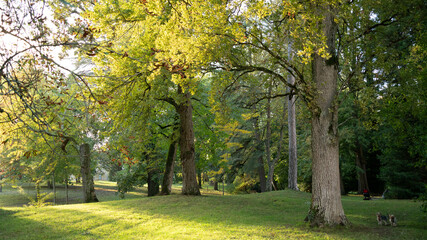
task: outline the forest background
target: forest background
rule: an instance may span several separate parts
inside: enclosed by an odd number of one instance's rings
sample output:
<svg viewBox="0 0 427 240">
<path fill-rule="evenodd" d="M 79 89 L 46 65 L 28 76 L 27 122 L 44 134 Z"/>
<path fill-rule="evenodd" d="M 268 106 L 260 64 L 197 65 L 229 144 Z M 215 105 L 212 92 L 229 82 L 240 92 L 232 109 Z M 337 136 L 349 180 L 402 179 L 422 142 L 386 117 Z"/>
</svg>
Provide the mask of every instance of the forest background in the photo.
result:
<svg viewBox="0 0 427 240">
<path fill-rule="evenodd" d="M 314 224 L 347 224 L 339 196 L 350 192 L 362 193 L 364 189 L 387 198 L 425 198 L 427 157 L 426 135 L 426 2 L 421 0 L 407 1 L 337 1 L 310 0 L 302 1 L 69 1 L 62 0 L 43 1 L 2 1 L 0 35 L 2 39 L 0 76 L 1 150 L 0 167 L 2 181 L 26 181 L 36 183 L 36 187 L 45 182 L 69 184 L 71 175 L 83 180 L 85 201 L 97 201 L 92 179 L 97 167 L 107 170 L 111 181 L 116 181 L 122 197 L 135 186 L 148 184 L 148 195 L 170 194 L 172 182 L 182 182 L 182 194 L 197 195 L 202 181 L 227 184 L 227 191 L 235 193 L 263 192 L 288 188 L 313 193 L 308 220 Z M 77 55 L 76 67 L 67 66 L 59 59 Z"/>
</svg>

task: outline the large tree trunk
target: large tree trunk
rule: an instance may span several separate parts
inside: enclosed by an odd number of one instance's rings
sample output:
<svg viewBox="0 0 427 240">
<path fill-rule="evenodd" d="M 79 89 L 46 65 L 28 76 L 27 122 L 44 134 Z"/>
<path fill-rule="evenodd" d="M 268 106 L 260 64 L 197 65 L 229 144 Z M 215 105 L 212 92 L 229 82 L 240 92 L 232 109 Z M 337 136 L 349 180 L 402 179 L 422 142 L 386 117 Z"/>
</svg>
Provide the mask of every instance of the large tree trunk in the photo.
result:
<svg viewBox="0 0 427 240">
<path fill-rule="evenodd" d="M 363 151 L 362 147 L 359 142 L 357 142 L 356 147 L 356 159 L 355 157 L 356 164 L 356 168 L 358 180 L 358 194 L 362 194 L 364 189 L 368 190 L 369 192 L 369 189 L 366 171 L 366 159 L 364 158 Z"/>
<path fill-rule="evenodd" d="M 292 93 L 290 88 L 288 86 L 288 92 L 290 93 L 288 101 L 288 127 L 289 149 L 289 157 L 288 180 L 288 188 L 294 190 L 299 190 L 297 183 L 298 172 L 297 157 L 297 149 L 296 126 L 296 114 L 295 107 L 296 97 Z M 288 55 L 289 61 L 292 61 L 293 56 L 292 51 L 292 44 L 290 41 L 288 48 Z M 289 73 L 288 80 L 288 84 L 295 85 L 295 79 L 293 75 Z"/>
<path fill-rule="evenodd" d="M 199 187 L 197 182 L 197 178 L 195 164 L 195 154 L 194 133 L 192 115 L 192 107 L 190 99 L 191 95 L 188 91 L 184 93 L 180 86 L 178 92 L 185 100 L 181 101 L 177 108 L 180 120 L 180 136 L 179 140 L 180 150 L 180 155 L 182 163 L 183 175 L 183 181 L 182 194 L 187 195 L 200 195 Z"/>
<path fill-rule="evenodd" d="M 86 203 L 93 202 L 97 202 L 99 201 L 96 196 L 94 187 L 94 183 L 93 178 L 91 173 L 91 169 L 90 162 L 91 164 L 90 153 L 90 149 L 89 144 L 81 144 L 80 147 L 79 152 L 81 164 L 81 172 L 82 182 L 83 192 L 84 202 Z"/>
<path fill-rule="evenodd" d="M 312 168 L 312 201 L 309 213 L 307 217 L 312 226 L 335 225 L 339 224 L 344 225 L 348 224 L 341 202 L 339 167 L 339 150 L 338 121 L 337 84 L 338 74 L 337 57 L 335 51 L 335 35 L 337 30 L 337 26 L 335 22 L 332 7 L 328 6 L 319 9 L 324 17 L 322 23 L 322 30 L 327 39 L 326 41 L 331 58 L 326 59 L 314 53 L 312 75 L 317 90 L 313 92 L 314 98 L 309 107 L 312 112 L 312 153 L 313 157 Z"/>
<path fill-rule="evenodd" d="M 162 183 L 161 194 L 164 195 L 170 195 L 173 181 L 174 171 L 174 164 L 176 156 L 177 145 L 177 141 L 173 138 L 175 137 L 173 135 L 172 138 L 169 148 L 165 170 Z"/>
</svg>

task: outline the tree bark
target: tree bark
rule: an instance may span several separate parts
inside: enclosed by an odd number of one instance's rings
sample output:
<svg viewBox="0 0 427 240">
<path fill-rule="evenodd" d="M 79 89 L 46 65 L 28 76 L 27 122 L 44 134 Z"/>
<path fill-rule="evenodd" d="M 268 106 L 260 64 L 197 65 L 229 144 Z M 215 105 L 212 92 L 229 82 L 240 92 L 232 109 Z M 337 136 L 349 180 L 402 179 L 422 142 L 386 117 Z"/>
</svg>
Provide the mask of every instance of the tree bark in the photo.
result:
<svg viewBox="0 0 427 240">
<path fill-rule="evenodd" d="M 148 197 L 155 196 L 159 193 L 159 183 L 156 170 L 152 169 L 151 168 L 148 172 L 148 177 L 147 181 L 148 185 Z"/>
<path fill-rule="evenodd" d="M 70 203 L 69 202 L 69 198 L 68 185 L 68 176 L 65 180 L 65 184 L 66 198 L 66 204 Z"/>
<path fill-rule="evenodd" d="M 312 73 L 316 91 L 312 92 L 314 96 L 314 100 L 308 104 L 312 114 L 311 124 L 312 142 L 312 154 L 313 158 L 312 167 L 312 200 L 310 210 L 306 219 L 310 222 L 312 226 L 335 225 L 345 225 L 349 223 L 344 213 L 341 201 L 339 167 L 339 148 L 338 125 L 338 103 L 337 99 L 338 91 L 337 83 L 338 75 L 338 68 L 337 57 L 335 51 L 335 35 L 338 27 L 334 21 L 334 10 L 332 6 L 319 7 L 320 13 L 324 18 L 321 23 L 322 30 L 326 38 L 326 43 L 331 57 L 328 59 L 323 58 L 317 54 L 314 54 Z"/>
<path fill-rule="evenodd" d="M 84 144 L 80 145 L 79 153 L 80 157 L 81 165 L 81 172 L 82 182 L 83 192 L 84 202 L 87 203 L 92 202 L 96 202 L 100 201 L 97 198 L 95 193 L 93 177 L 91 173 L 91 169 L 90 162 L 91 164 L 90 153 L 90 149 L 89 144 Z"/>
<path fill-rule="evenodd" d="M 214 184 L 214 190 L 218 191 L 219 190 L 218 187 L 218 183 L 215 179 Z"/>
<path fill-rule="evenodd" d="M 191 95 L 188 91 L 184 93 L 180 87 L 178 87 L 178 93 L 184 98 L 177 107 L 178 112 L 180 120 L 180 135 L 179 139 L 180 151 L 180 155 L 182 164 L 183 174 L 183 181 L 182 194 L 187 195 L 200 195 L 199 187 L 197 181 L 195 162 L 195 154 L 194 133 L 192 115 L 192 107 L 190 99 Z"/>
<path fill-rule="evenodd" d="M 197 172 L 198 182 L 199 188 L 202 189 L 202 175 L 200 171 Z"/>
<path fill-rule="evenodd" d="M 169 148 L 168 153 L 165 170 L 163 179 L 162 183 L 161 194 L 164 195 L 170 195 L 173 181 L 174 171 L 174 164 L 176 156 L 177 145 L 177 141 L 173 138 L 175 137 L 173 135 L 172 138 Z"/>
<path fill-rule="evenodd" d="M 54 195 L 54 197 L 53 202 L 55 206 L 56 204 L 57 199 L 56 194 L 56 190 L 55 175 L 55 171 L 53 171 L 52 184 L 53 191 Z"/>
<path fill-rule="evenodd" d="M 287 91 L 291 93 L 288 99 L 288 127 L 289 149 L 289 157 L 288 180 L 288 188 L 290 189 L 299 191 L 297 183 L 298 172 L 297 155 L 297 149 L 296 126 L 296 114 L 295 107 L 296 97 L 291 92 L 290 86 Z M 288 55 L 289 61 L 292 61 L 293 56 L 292 51 L 292 44 L 293 43 L 289 42 L 288 49 Z M 295 85 L 295 79 L 293 75 L 289 73 L 288 80 L 288 84 Z"/>
<path fill-rule="evenodd" d="M 265 172 L 264 161 L 262 156 L 259 156 L 258 159 L 258 167 L 257 169 L 260 181 L 260 191 L 262 192 L 266 192 L 266 184 L 267 180 Z"/>
<path fill-rule="evenodd" d="M 340 178 L 340 189 L 341 195 L 345 195 L 346 193 L 343 180 L 342 175 L 341 168 L 341 166 L 339 170 Z"/>
<path fill-rule="evenodd" d="M 367 189 L 369 192 L 369 189 L 366 171 L 366 159 L 364 158 L 363 151 L 362 147 L 358 141 L 356 144 L 356 151 L 355 149 L 356 157 L 355 159 L 356 163 L 356 168 L 358 180 L 358 194 L 362 194 L 364 189 Z"/>
</svg>

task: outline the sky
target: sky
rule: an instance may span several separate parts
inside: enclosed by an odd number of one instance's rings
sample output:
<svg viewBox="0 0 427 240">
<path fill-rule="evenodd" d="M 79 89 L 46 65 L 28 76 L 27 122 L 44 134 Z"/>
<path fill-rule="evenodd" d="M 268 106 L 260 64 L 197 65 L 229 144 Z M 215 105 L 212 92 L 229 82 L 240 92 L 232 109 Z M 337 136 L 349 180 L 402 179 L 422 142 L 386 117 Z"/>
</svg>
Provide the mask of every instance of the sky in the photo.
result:
<svg viewBox="0 0 427 240">
<path fill-rule="evenodd" d="M 0 28 L 0 56 L 1 66 L 8 59 L 13 56 L 14 56 L 13 60 L 17 60 L 24 55 L 32 52 L 28 51 L 22 51 L 29 47 L 29 44 L 15 36 L 16 32 L 19 37 L 23 38 L 27 37 L 32 38 L 34 32 L 34 28 L 31 28 L 28 24 L 31 18 L 25 14 L 29 8 L 25 6 L 20 6 L 24 1 L 12 1 L 12 4 L 15 4 L 15 10 L 19 6 L 21 10 L 13 11 L 6 9 L 5 3 L 3 0 L 0 4 L 0 15 L 3 26 Z M 62 47 L 51 47 L 49 53 L 53 60 L 68 69 L 75 70 L 76 57 L 71 50 L 67 52 L 69 56 L 62 59 L 59 57 L 62 51 Z M 46 21 L 47 25 L 53 32 L 58 30 L 52 22 L 53 18 L 53 12 L 46 6 L 44 6 L 40 3 L 32 5 L 35 16 L 43 14 L 43 17 L 46 17 Z M 19 19 L 23 23 L 23 27 L 18 33 L 15 31 L 7 33 L 11 26 L 7 24 L 8 14 L 14 20 Z M 30 41 L 37 46 L 37 41 Z M 4 26 L 5 31 L 2 31 Z"/>
</svg>

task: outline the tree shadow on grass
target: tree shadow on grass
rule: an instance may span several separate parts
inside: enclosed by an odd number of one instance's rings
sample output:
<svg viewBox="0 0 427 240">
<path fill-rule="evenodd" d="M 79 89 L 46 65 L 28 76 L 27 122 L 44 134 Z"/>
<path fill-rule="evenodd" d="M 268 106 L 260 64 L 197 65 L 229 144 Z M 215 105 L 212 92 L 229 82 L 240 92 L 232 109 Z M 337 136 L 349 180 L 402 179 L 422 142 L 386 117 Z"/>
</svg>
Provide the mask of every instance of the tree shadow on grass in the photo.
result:
<svg viewBox="0 0 427 240">
<path fill-rule="evenodd" d="M 40 222 L 19 216 L 19 211 L 0 209 L 0 240 L 7 240 L 11 239 L 16 240 L 23 239 L 27 240 L 52 239 L 61 239 L 65 233 L 57 230 Z"/>
<path fill-rule="evenodd" d="M 356 223 L 349 227 L 319 228 L 311 228 L 306 224 L 303 221 L 309 205 L 297 198 L 293 199 L 285 199 L 277 193 L 271 193 L 269 197 L 258 198 L 243 196 L 214 196 L 200 197 L 178 196 L 157 197 L 141 200 L 136 200 L 130 204 L 130 202 L 124 205 L 114 203 L 108 204 L 109 208 L 136 213 L 140 212 L 149 214 L 153 216 L 159 216 L 176 219 L 176 222 L 187 222 L 187 225 L 200 224 L 220 230 L 226 228 L 236 231 L 252 229 L 271 229 L 272 232 L 283 232 L 283 229 L 289 229 L 304 238 L 305 234 L 310 233 L 307 238 L 316 237 L 324 238 L 329 237 L 341 239 L 411 239 L 415 235 L 405 235 L 409 229 L 407 228 L 395 228 L 383 226 L 378 226 L 374 218 L 370 219 L 366 224 L 362 224 Z M 264 234 L 266 238 L 270 238 L 269 234 L 259 232 L 259 234 Z M 362 215 L 363 221 L 366 221 L 369 217 Z M 353 216 L 349 215 L 350 221 L 353 221 Z M 422 233 L 414 237 L 420 236 L 421 240 Z M 308 202 L 310 198 L 304 197 Z"/>
<path fill-rule="evenodd" d="M 127 238 L 131 236 L 135 238 L 158 239 L 166 232 L 173 232 L 164 239 L 197 239 L 197 234 L 206 234 L 205 239 L 287 239 L 310 239 L 314 238 L 323 239 L 327 238 L 336 239 L 418 239 L 422 239 L 422 233 L 426 230 L 421 230 L 419 235 L 405 235 L 405 231 L 411 230 L 405 227 L 397 228 L 379 226 L 365 214 L 356 215 L 352 209 L 348 215 L 351 221 L 355 220 L 356 224 L 348 228 L 341 227 L 335 228 L 311 228 L 302 222 L 309 206 L 309 194 L 285 192 L 268 193 L 263 195 L 217 196 L 207 196 L 197 197 L 177 195 L 135 199 L 58 207 L 40 209 L 45 224 L 23 219 L 13 219 L 14 212 L 5 212 L 4 216 L 30 232 L 31 228 L 50 229 L 56 229 L 57 232 L 50 233 L 43 238 L 54 238 L 61 234 L 67 234 L 58 238 L 79 239 Z M 369 220 L 370 222 L 362 225 L 358 222 Z M 60 219 L 57 225 L 50 222 Z M 22 235 L 14 235 L 22 239 Z M 25 214 L 31 214 L 28 210 Z"/>
</svg>

